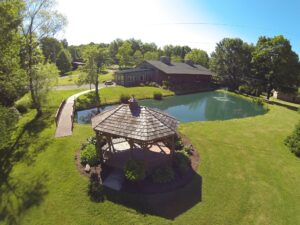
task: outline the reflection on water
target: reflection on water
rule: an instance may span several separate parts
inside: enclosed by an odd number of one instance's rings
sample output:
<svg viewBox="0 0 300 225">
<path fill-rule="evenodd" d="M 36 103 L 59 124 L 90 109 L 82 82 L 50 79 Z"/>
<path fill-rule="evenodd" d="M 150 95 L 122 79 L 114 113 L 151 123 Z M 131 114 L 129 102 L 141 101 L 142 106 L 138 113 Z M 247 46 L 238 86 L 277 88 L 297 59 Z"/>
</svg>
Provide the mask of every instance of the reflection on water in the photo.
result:
<svg viewBox="0 0 300 225">
<path fill-rule="evenodd" d="M 252 103 L 240 97 L 228 95 L 224 96 L 224 94 L 219 92 L 206 92 L 204 93 L 200 93 L 168 97 L 161 101 L 153 100 L 152 99 L 139 101 L 140 105 L 157 108 L 168 113 L 183 122 L 198 121 L 225 120 L 235 118 L 240 118 L 258 115 L 265 113 L 267 111 L 262 106 Z M 98 109 L 94 108 L 94 109 L 79 111 L 76 116 L 78 123 L 89 123 L 91 116 L 115 106 L 106 106 Z"/>
<path fill-rule="evenodd" d="M 115 105 L 110 105 L 106 106 L 102 106 L 95 108 L 85 110 L 77 111 L 75 114 L 75 122 L 77 122 L 81 124 L 87 124 L 91 122 L 91 118 L 95 115 L 105 110 L 109 109 L 113 107 L 115 107 Z"/>
</svg>

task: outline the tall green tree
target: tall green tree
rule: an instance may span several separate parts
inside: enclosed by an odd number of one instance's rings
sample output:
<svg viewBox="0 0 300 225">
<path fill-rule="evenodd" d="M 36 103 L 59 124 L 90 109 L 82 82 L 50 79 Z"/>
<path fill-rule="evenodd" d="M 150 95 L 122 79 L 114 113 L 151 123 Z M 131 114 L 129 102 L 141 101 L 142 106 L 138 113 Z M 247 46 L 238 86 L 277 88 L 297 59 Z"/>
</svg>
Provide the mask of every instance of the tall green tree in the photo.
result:
<svg viewBox="0 0 300 225">
<path fill-rule="evenodd" d="M 57 59 L 59 53 L 62 49 L 62 45 L 56 38 L 50 37 L 45 37 L 40 40 L 40 46 L 45 59 L 45 63 L 55 63 Z"/>
<path fill-rule="evenodd" d="M 142 51 L 137 50 L 134 54 L 133 56 L 134 64 L 137 65 L 138 65 L 143 62 L 144 58 L 143 60 L 143 56 L 141 52 Z"/>
<path fill-rule="evenodd" d="M 72 67 L 72 65 L 71 61 L 72 61 L 70 53 L 65 49 L 62 49 L 58 54 L 56 61 L 56 65 L 59 70 L 60 70 L 61 74 L 65 74 L 67 72 L 71 71 Z"/>
<path fill-rule="evenodd" d="M 110 60 L 109 53 L 107 48 L 103 48 L 95 46 L 90 46 L 83 51 L 83 56 L 84 58 L 86 63 L 84 67 L 82 68 L 85 73 L 82 73 L 79 78 L 79 85 L 83 84 L 84 83 L 91 83 L 95 85 L 95 89 L 96 99 L 98 103 L 100 102 L 99 87 L 99 74 L 103 73 Z"/>
<path fill-rule="evenodd" d="M 217 74 L 219 81 L 222 85 L 227 86 L 231 90 L 237 90 L 239 86 L 246 82 L 247 78 L 250 76 L 251 70 L 251 60 L 252 56 L 251 55 L 253 48 L 249 45 L 238 38 L 225 38 L 218 43 L 214 51 L 211 56 L 210 63 L 210 69 Z"/>
<path fill-rule="evenodd" d="M 55 9 L 56 1 L 54 0 L 24 0 L 26 5 L 25 9 L 23 13 L 23 20 L 22 27 L 23 35 L 25 40 L 23 50 L 24 61 L 24 65 L 28 77 L 29 85 L 33 106 L 38 111 L 38 115 L 42 114 L 42 110 L 41 105 L 38 101 L 38 96 L 35 95 L 34 83 L 34 77 L 35 73 L 34 68 L 35 64 L 40 63 L 35 60 L 35 53 L 38 48 L 38 42 L 41 38 L 45 37 L 54 36 L 58 32 L 63 29 L 66 23 L 66 18 Z"/>
<path fill-rule="evenodd" d="M 159 58 L 159 53 L 155 51 L 153 52 L 154 51 L 149 51 L 144 54 L 144 59 L 147 60 L 158 60 Z"/>
<path fill-rule="evenodd" d="M 32 75 L 33 81 L 33 88 L 34 94 L 36 97 L 36 102 L 38 105 L 38 107 L 42 109 L 43 104 L 46 103 L 48 94 L 51 89 L 57 84 L 58 74 L 59 72 L 56 67 L 55 64 L 51 64 L 47 63 L 47 64 L 40 63 L 33 66 L 33 77 Z"/>
<path fill-rule="evenodd" d="M 256 45 L 255 51 L 253 53 L 253 57 L 252 62 L 253 66 L 253 70 L 257 78 L 262 80 L 263 86 L 267 93 L 267 98 L 271 97 L 271 91 L 274 89 L 281 91 L 288 92 L 296 92 L 300 83 L 300 68 L 298 55 L 293 51 L 290 42 L 281 35 L 272 38 L 266 37 L 260 37 Z"/>
<path fill-rule="evenodd" d="M 122 68 L 131 66 L 133 60 L 131 55 L 133 51 L 132 49 L 132 45 L 127 41 L 125 41 L 119 49 L 117 54 L 117 58 L 119 62 L 119 66 Z"/>
<path fill-rule="evenodd" d="M 12 106 L 17 98 L 18 98 L 26 92 L 26 80 L 25 71 L 20 68 L 20 60 L 19 56 L 21 41 L 18 29 L 21 23 L 21 15 L 20 15 L 23 5 L 21 1 L 1 1 L 0 4 L 0 104 L 6 106 Z"/>
<path fill-rule="evenodd" d="M 185 55 L 185 59 L 190 60 L 192 60 L 195 64 L 199 64 L 207 68 L 208 68 L 209 64 L 209 58 L 208 54 L 204 50 L 198 49 L 193 49 L 193 50 Z"/>
</svg>

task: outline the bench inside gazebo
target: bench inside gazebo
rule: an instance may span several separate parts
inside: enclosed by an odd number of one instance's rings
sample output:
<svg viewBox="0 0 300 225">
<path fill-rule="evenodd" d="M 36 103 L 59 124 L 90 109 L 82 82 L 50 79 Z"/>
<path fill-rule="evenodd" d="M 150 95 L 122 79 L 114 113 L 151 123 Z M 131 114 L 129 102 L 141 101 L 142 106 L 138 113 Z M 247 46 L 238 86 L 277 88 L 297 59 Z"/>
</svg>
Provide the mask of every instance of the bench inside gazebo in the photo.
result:
<svg viewBox="0 0 300 225">
<path fill-rule="evenodd" d="M 178 122 L 175 118 L 161 111 L 147 107 L 139 106 L 136 100 L 133 98 L 129 100 L 129 104 L 122 104 L 112 109 L 110 109 L 99 114 L 92 118 L 92 126 L 96 134 L 98 145 L 105 140 L 106 144 L 99 149 L 100 152 L 101 162 L 115 168 L 123 169 L 127 161 L 131 159 L 139 160 L 144 162 L 146 170 L 150 170 L 170 162 L 175 149 L 174 148 L 176 133 Z"/>
</svg>

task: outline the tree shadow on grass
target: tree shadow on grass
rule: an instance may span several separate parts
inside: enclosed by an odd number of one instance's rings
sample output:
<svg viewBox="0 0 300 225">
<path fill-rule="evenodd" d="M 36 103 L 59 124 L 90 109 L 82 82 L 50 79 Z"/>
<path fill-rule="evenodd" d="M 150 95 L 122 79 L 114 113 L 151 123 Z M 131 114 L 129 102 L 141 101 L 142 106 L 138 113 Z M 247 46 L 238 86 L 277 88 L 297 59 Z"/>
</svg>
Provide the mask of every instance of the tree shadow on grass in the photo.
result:
<svg viewBox="0 0 300 225">
<path fill-rule="evenodd" d="M 42 116 L 33 118 L 33 119 L 23 126 L 21 130 L 11 146 L 0 150 L 0 221 L 3 220 L 10 224 L 18 224 L 18 221 L 23 212 L 29 208 L 40 203 L 43 199 L 43 197 L 47 192 L 44 184 L 47 176 L 45 174 L 41 174 L 28 179 L 17 179 L 10 176 L 15 164 L 22 161 L 29 165 L 33 165 L 36 157 L 42 150 L 44 150 L 49 143 L 50 139 L 48 136 L 45 140 L 40 140 L 39 136 L 41 132 L 51 124 L 51 113 L 45 112 Z"/>
<path fill-rule="evenodd" d="M 202 201 L 202 178 L 199 174 L 195 173 L 191 182 L 187 184 L 183 187 L 173 191 L 169 192 L 154 194 L 134 194 L 114 191 L 105 187 L 105 194 L 107 199 L 115 203 L 124 205 L 124 206 L 135 209 L 138 212 L 146 216 L 147 214 L 159 216 L 168 219 L 173 220 L 177 217 L 185 212 L 197 204 Z"/>
<path fill-rule="evenodd" d="M 0 221 L 4 221 L 8 224 L 20 224 L 20 221 L 24 213 L 30 208 L 38 205 L 43 201 L 44 197 L 48 192 L 45 185 L 48 176 L 44 173 L 33 176 L 25 181 L 21 180 L 10 180 L 5 184 L 1 186 L 0 193 L 0 200 L 1 198 L 0 207 Z"/>
</svg>

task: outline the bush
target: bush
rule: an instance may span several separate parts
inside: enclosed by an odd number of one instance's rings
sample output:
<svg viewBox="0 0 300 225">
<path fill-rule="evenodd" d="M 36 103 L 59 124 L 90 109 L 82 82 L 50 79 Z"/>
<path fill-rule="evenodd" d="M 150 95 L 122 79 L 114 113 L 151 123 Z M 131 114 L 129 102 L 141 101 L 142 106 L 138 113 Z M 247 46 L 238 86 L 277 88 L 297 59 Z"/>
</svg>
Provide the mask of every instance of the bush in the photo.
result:
<svg viewBox="0 0 300 225">
<path fill-rule="evenodd" d="M 165 167 L 161 167 L 155 170 L 154 171 L 152 175 L 152 179 L 154 183 L 167 183 L 173 180 L 175 176 L 175 174 L 173 170 L 170 166 L 163 166 Z"/>
<path fill-rule="evenodd" d="M 292 134 L 285 139 L 285 144 L 290 148 L 291 152 L 295 154 L 296 156 L 300 157 L 300 123 L 299 121 L 295 128 Z"/>
<path fill-rule="evenodd" d="M 17 109 L 19 113 L 23 114 L 27 112 L 28 110 L 27 106 L 23 104 L 19 104 L 16 106 L 16 110 Z"/>
<path fill-rule="evenodd" d="M 185 174 L 189 171 L 191 163 L 190 159 L 188 155 L 185 151 L 176 151 L 174 155 L 174 167 L 178 169 L 180 174 Z"/>
<path fill-rule="evenodd" d="M 85 148 L 81 151 L 80 155 L 81 159 L 81 164 L 86 165 L 84 164 L 89 164 L 91 166 L 96 166 L 99 161 L 98 160 L 99 157 L 98 157 L 95 145 L 93 144 L 89 144 L 84 147 Z"/>
<path fill-rule="evenodd" d="M 125 171 L 124 169 L 126 179 L 132 181 L 139 181 L 144 179 L 145 177 L 145 170 L 144 165 L 141 161 L 133 160 L 128 160 L 125 166 Z"/>
<path fill-rule="evenodd" d="M 162 100 L 162 93 L 160 92 L 154 92 L 153 94 L 153 98 L 156 100 Z"/>
<path fill-rule="evenodd" d="M 182 150 L 184 146 L 182 140 L 179 138 L 178 138 L 175 143 L 175 149 L 178 150 Z"/>
<path fill-rule="evenodd" d="M 252 98 L 252 102 L 262 106 L 264 104 L 263 99 L 259 98 Z"/>
<path fill-rule="evenodd" d="M 120 102 L 123 103 L 128 103 L 128 101 L 130 98 L 131 97 L 127 94 L 121 94 L 120 97 Z"/>
<path fill-rule="evenodd" d="M 156 87 L 159 87 L 159 85 L 155 82 L 150 82 L 149 81 L 148 86 Z"/>
<path fill-rule="evenodd" d="M 103 202 L 105 199 L 104 191 L 103 187 L 100 182 L 100 180 L 97 173 L 92 173 L 90 180 L 90 182 L 88 186 L 88 195 L 89 195 L 91 200 L 95 202 Z"/>
</svg>

